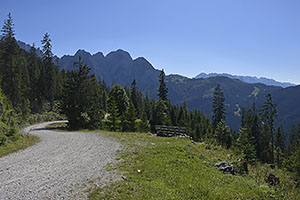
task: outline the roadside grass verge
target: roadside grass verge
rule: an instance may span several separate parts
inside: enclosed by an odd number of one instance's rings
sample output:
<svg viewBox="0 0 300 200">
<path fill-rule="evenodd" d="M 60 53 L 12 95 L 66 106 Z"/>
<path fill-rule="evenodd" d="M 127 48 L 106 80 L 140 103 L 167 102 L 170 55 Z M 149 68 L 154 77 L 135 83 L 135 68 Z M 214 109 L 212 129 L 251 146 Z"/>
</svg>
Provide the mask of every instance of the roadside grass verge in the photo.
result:
<svg viewBox="0 0 300 200">
<path fill-rule="evenodd" d="M 190 140 L 181 138 L 167 138 L 157 137 L 151 134 L 137 133 L 116 133 L 104 132 L 108 135 L 118 139 L 126 147 L 118 154 L 121 160 L 114 169 L 120 171 L 123 175 L 124 180 L 112 183 L 106 187 L 96 189 L 89 195 L 89 199 L 194 199 L 293 199 L 300 199 L 300 192 L 294 188 L 294 183 L 290 181 L 285 173 L 277 169 L 272 170 L 266 165 L 257 165 L 254 167 L 250 167 L 250 174 L 241 176 L 237 175 L 224 174 L 212 166 L 214 163 L 226 160 L 230 162 L 235 162 L 238 158 L 230 151 L 217 146 L 213 146 L 202 143 L 192 143 Z M 277 186 L 269 186 L 265 181 L 267 174 L 272 172 L 281 178 L 281 184 Z"/>
<path fill-rule="evenodd" d="M 109 168 L 121 174 L 123 180 L 114 182 L 104 187 L 92 188 L 88 198 L 93 200 L 100 199 L 179 199 L 239 199 L 300 199 L 300 190 L 295 188 L 294 182 L 290 180 L 287 173 L 276 168 L 272 169 L 267 165 L 256 164 L 255 166 L 249 166 L 249 175 L 233 175 L 222 173 L 212 166 L 215 162 L 226 161 L 233 163 L 240 159 L 231 151 L 221 147 L 202 143 L 194 143 L 187 139 L 181 138 L 167 138 L 157 137 L 152 134 L 140 133 L 132 133 L 80 130 L 86 132 L 100 132 L 115 139 L 123 144 L 123 148 L 118 154 L 119 163 Z M 266 179 L 270 172 L 280 178 L 280 184 L 276 186 L 271 186 L 266 183 Z"/>
<path fill-rule="evenodd" d="M 39 142 L 39 138 L 35 136 L 29 135 L 25 135 L 27 136 L 22 137 L 21 138 L 15 141 L 11 141 L 7 142 L 4 146 L 0 146 L 0 157 L 2 157 L 6 155 L 17 151 L 22 150 Z"/>
</svg>

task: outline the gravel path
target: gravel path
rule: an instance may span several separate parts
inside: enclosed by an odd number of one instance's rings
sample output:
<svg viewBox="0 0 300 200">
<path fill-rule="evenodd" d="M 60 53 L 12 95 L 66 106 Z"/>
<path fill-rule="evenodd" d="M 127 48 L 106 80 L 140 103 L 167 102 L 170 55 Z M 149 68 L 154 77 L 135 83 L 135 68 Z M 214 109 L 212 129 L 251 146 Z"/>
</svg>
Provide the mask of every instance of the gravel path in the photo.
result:
<svg viewBox="0 0 300 200">
<path fill-rule="evenodd" d="M 103 185 L 107 181 L 114 179 L 118 179 L 118 176 L 108 172 L 106 168 L 107 164 L 115 161 L 114 156 L 115 152 L 120 148 L 120 144 L 100 134 L 95 133 L 73 132 L 54 132 L 43 128 L 49 124 L 55 122 L 49 122 L 27 127 L 24 131 L 39 137 L 41 141 L 37 144 L 22 151 L 0 158 L 0 200 L 7 199 L 15 200 L 20 199 L 24 200 L 31 199 L 87 199 L 83 190 L 94 184 Z"/>
</svg>

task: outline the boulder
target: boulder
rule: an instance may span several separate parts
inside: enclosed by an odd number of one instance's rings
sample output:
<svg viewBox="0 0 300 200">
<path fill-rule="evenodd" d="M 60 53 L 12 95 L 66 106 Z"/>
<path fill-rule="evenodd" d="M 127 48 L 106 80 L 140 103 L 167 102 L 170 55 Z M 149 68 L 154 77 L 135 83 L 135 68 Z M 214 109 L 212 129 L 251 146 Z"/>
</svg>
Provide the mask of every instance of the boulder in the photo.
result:
<svg viewBox="0 0 300 200">
<path fill-rule="evenodd" d="M 234 166 L 226 162 L 219 162 L 221 163 L 216 163 L 213 165 L 219 169 L 219 170 L 230 174 L 234 174 Z"/>
</svg>

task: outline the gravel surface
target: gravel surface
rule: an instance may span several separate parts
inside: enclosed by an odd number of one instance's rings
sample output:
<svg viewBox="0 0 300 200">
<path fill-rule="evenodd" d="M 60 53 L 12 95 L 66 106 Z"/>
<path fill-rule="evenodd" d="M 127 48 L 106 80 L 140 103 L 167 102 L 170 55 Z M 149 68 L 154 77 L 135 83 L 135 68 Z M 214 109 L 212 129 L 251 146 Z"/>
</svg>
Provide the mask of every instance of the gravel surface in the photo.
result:
<svg viewBox="0 0 300 200">
<path fill-rule="evenodd" d="M 44 129 L 49 124 L 55 122 L 48 122 L 24 128 L 24 131 L 28 133 L 39 137 L 41 141 L 37 144 L 22 151 L 17 152 L 4 157 L 0 158 L 0 200 L 9 199 L 15 200 L 20 199 L 24 200 L 31 199 L 86 199 L 86 194 L 84 190 L 93 185 L 104 185 L 107 181 L 111 181 L 120 178 L 107 170 L 107 164 L 115 162 L 114 155 L 121 145 L 109 138 L 97 133 L 71 132 L 56 132 Z"/>
</svg>

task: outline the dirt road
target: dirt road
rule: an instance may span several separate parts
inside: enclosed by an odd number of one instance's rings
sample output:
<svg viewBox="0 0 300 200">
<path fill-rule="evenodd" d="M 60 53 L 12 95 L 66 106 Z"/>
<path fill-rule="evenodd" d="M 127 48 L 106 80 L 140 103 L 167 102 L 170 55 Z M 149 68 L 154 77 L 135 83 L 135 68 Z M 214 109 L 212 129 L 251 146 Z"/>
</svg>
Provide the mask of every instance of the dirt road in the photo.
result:
<svg viewBox="0 0 300 200">
<path fill-rule="evenodd" d="M 114 155 L 120 147 L 120 144 L 103 135 L 95 133 L 73 132 L 55 132 L 44 129 L 47 125 L 54 122 L 49 122 L 31 126 L 26 128 L 25 132 L 39 137 L 42 140 L 37 144 L 22 151 L 0 158 L 0 199 L 11 199 L 13 200 L 20 199 L 24 200 L 29 199 L 86 199 L 83 190 L 92 184 L 102 184 L 107 180 L 117 178 L 107 171 L 107 164 L 114 161 Z"/>
</svg>

